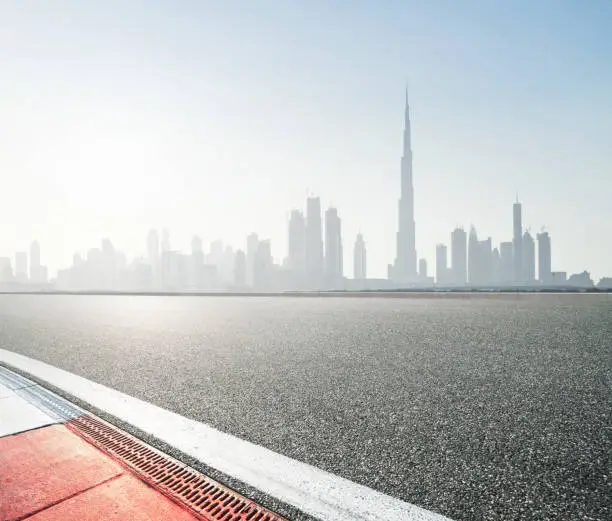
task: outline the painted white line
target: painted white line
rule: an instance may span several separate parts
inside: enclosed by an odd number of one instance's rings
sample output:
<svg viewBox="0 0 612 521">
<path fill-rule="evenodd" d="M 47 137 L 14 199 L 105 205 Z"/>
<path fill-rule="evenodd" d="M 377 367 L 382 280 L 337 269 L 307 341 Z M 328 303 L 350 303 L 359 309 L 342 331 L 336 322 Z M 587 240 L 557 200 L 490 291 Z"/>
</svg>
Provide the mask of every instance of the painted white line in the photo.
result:
<svg viewBox="0 0 612 521">
<path fill-rule="evenodd" d="M 2 399 L 0 403 L 0 437 L 6 436 L 56 423 L 56 421 L 32 405 L 16 394 Z"/>
<path fill-rule="evenodd" d="M 262 447 L 219 431 L 205 424 L 187 418 L 39 361 L 0 348 L 0 360 L 47 382 L 82 400 L 87 403 L 120 419 L 210 466 L 228 475 L 238 479 L 311 515 L 325 521 L 442 521 L 448 518 L 391 497 L 304 463 L 289 458 Z"/>
</svg>

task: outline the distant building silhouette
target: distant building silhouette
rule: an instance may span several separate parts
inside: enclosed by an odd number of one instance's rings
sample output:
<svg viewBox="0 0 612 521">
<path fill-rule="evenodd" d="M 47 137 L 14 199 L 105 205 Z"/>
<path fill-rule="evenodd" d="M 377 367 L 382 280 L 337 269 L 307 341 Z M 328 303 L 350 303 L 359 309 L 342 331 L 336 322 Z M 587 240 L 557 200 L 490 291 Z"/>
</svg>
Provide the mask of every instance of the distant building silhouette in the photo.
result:
<svg viewBox="0 0 612 521">
<path fill-rule="evenodd" d="M 567 283 L 567 273 L 564 271 L 556 271 L 551 273 L 551 282 L 553 286 L 565 286 Z"/>
<path fill-rule="evenodd" d="M 169 231 L 167 229 L 163 229 L 162 234 L 161 249 L 162 253 L 164 252 L 168 252 L 171 250 L 170 239 Z"/>
<path fill-rule="evenodd" d="M 471 286 L 489 286 L 493 284 L 493 268 L 492 245 L 492 241 L 490 237 L 484 240 L 479 240 L 474 226 L 471 226 L 468 244 L 468 281 Z"/>
<path fill-rule="evenodd" d="M 202 239 L 197 236 L 193 236 L 191 243 L 191 257 L 189 260 L 189 268 L 188 285 L 190 289 L 200 290 L 208 288 L 210 281 L 207 281 L 205 263 L 205 258 Z"/>
<path fill-rule="evenodd" d="M 319 197 L 308 197 L 307 202 L 306 222 L 307 242 L 306 253 L 307 263 L 308 284 L 310 288 L 320 288 L 323 278 L 323 248 L 322 231 L 321 208 Z"/>
<path fill-rule="evenodd" d="M 522 208 L 521 203 L 517 201 L 513 205 L 513 238 L 514 280 L 515 284 L 522 284 L 524 281 L 523 270 L 523 256 L 522 249 L 523 243 L 522 220 Z"/>
<path fill-rule="evenodd" d="M 449 283 L 448 269 L 447 262 L 448 262 L 447 255 L 447 246 L 443 244 L 438 244 L 436 247 L 436 280 L 438 285 L 443 285 Z"/>
<path fill-rule="evenodd" d="M 41 264 L 41 250 L 38 241 L 32 241 L 30 248 L 30 283 L 39 285 L 47 283 L 48 276 L 47 267 Z"/>
<path fill-rule="evenodd" d="M 551 266 L 551 244 L 548 232 L 542 232 L 537 234 L 538 248 L 538 279 L 541 284 L 546 285 L 552 285 L 551 274 L 552 273 Z"/>
<path fill-rule="evenodd" d="M 414 212 L 414 198 L 411 139 L 410 113 L 407 88 L 406 90 L 405 110 L 404 119 L 403 152 L 401 162 L 401 195 L 398 205 L 398 230 L 396 240 L 396 256 L 394 264 L 389 267 L 388 278 L 403 284 L 409 284 L 417 281 L 417 261 Z"/>
<path fill-rule="evenodd" d="M 467 282 L 467 235 L 463 228 L 456 228 L 451 235 L 451 246 L 452 268 L 452 284 L 457 285 L 465 285 Z"/>
<path fill-rule="evenodd" d="M 428 277 L 428 269 L 427 262 L 425 258 L 421 258 L 420 260 L 419 258 L 419 278 L 420 278 L 422 282 L 426 282 L 426 280 Z"/>
<path fill-rule="evenodd" d="M 20 283 L 26 283 L 28 280 L 27 252 L 17 252 L 15 255 L 15 280 Z"/>
<path fill-rule="evenodd" d="M 496 286 L 501 283 L 501 256 L 500 252 L 498 248 L 494 248 L 491 254 L 491 271 L 490 284 Z"/>
<path fill-rule="evenodd" d="M 306 221 L 303 214 L 300 210 L 293 210 L 291 214 L 289 222 L 288 245 L 287 267 L 290 273 L 290 280 L 296 288 L 303 289 L 305 285 L 306 281 L 307 253 L 307 244 Z"/>
<path fill-rule="evenodd" d="M 255 256 L 259 246 L 259 236 L 255 233 L 251 233 L 247 238 L 247 247 L 246 251 L 247 261 L 247 285 L 254 286 L 255 282 L 254 272 L 255 262 Z"/>
<path fill-rule="evenodd" d="M 343 279 L 343 250 L 341 230 L 341 220 L 338 215 L 337 209 L 332 207 L 327 210 L 325 216 L 325 271 L 326 283 L 328 287 L 339 288 Z"/>
<path fill-rule="evenodd" d="M 30 281 L 35 282 L 39 282 L 39 269 L 41 264 L 40 253 L 40 244 L 36 241 L 32 241 L 30 248 Z"/>
<path fill-rule="evenodd" d="M 247 284 L 247 260 L 246 253 L 240 249 L 236 251 L 234 259 L 234 283 L 237 288 L 244 288 Z"/>
<path fill-rule="evenodd" d="M 366 245 L 363 237 L 361 233 L 357 235 L 354 247 L 354 266 L 353 275 L 354 279 L 363 280 L 367 278 L 367 258 Z"/>
<path fill-rule="evenodd" d="M 272 256 L 271 253 L 271 245 L 270 240 L 263 240 L 259 242 L 257 250 L 255 254 L 254 275 L 254 286 L 257 290 L 266 291 L 273 289 L 273 273 L 274 269 Z"/>
<path fill-rule="evenodd" d="M 522 254 L 523 258 L 522 265 L 522 274 L 524 283 L 531 285 L 535 284 L 535 266 L 536 262 L 535 257 L 535 245 L 534 240 L 528 230 L 526 230 L 523 235 L 522 248 Z"/>
<path fill-rule="evenodd" d="M 567 281 L 567 285 L 571 287 L 587 288 L 591 288 L 595 285 L 588 271 L 584 271 L 577 274 L 573 274 L 569 277 Z"/>
<path fill-rule="evenodd" d="M 13 281 L 13 273 L 12 266 L 10 258 L 6 257 L 0 257 L 0 283 L 9 283 Z"/>
<path fill-rule="evenodd" d="M 150 275 L 151 279 L 149 285 L 152 288 L 157 288 L 161 286 L 161 264 L 160 245 L 158 230 L 152 229 L 148 232 L 147 239 L 147 257 L 151 270 Z"/>
<path fill-rule="evenodd" d="M 479 285 L 479 273 L 480 269 L 479 256 L 479 243 L 477 233 L 475 227 L 471 225 L 468 242 L 468 281 L 471 286 Z"/>
<path fill-rule="evenodd" d="M 500 243 L 499 252 L 500 257 L 499 280 L 500 284 L 506 286 L 514 285 L 514 274 L 513 243 L 509 241 Z"/>
<path fill-rule="evenodd" d="M 600 280 L 597 284 L 597 288 L 602 290 L 606 289 L 612 289 L 612 277 L 604 277 L 600 279 Z"/>
</svg>

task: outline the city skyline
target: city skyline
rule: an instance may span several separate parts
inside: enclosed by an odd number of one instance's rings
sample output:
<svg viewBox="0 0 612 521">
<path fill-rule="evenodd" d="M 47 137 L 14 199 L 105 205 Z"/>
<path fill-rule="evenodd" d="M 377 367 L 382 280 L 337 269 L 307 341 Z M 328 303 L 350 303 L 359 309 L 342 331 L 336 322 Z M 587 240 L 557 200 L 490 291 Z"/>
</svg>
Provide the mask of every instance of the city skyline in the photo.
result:
<svg viewBox="0 0 612 521">
<path fill-rule="evenodd" d="M 297 19 L 289 6 L 274 6 L 275 18 L 266 16 L 265 2 L 254 1 L 239 8 L 190 4 L 188 17 L 174 17 L 172 3 L 160 2 L 154 10 L 115 2 L 112 7 L 69 3 L 64 10 L 6 2 L 0 7 L 3 49 L 0 62 L 5 75 L 0 87 L 0 106 L 6 123 L 0 132 L 0 173 L 4 185 L 0 192 L 1 252 L 27 251 L 31 238 L 39 238 L 50 273 L 70 263 L 74 251 L 108 235 L 129 257 L 143 253 L 141 236 L 151 227 L 171 230 L 174 246 L 188 252 L 194 232 L 207 244 L 219 237 L 237 246 L 254 229 L 270 238 L 274 258 L 280 262 L 286 249 L 285 211 L 302 205 L 307 194 L 320 194 L 322 207 L 335 206 L 341 214 L 346 247 L 361 230 L 368 244 L 368 275 L 383 278 L 395 257 L 398 214 L 398 164 L 402 146 L 404 84 L 410 80 L 416 235 L 416 249 L 434 271 L 436 243 L 449 243 L 449 229 L 476 225 L 479 237 L 513 238 L 507 208 L 517 192 L 523 205 L 523 223 L 534 235 L 545 225 L 554 241 L 553 268 L 576 272 L 588 266 L 595 278 L 606 276 L 612 255 L 612 244 L 600 238 L 612 235 L 612 215 L 608 201 L 612 186 L 608 144 L 612 121 L 603 115 L 612 112 L 610 52 L 605 23 L 610 7 L 600 2 L 554 10 L 527 3 L 520 9 L 467 2 L 452 9 L 407 2 L 390 7 L 383 14 L 367 6 L 327 5 L 322 16 L 320 1 L 303 6 Z M 343 256 L 345 273 L 352 271 L 349 254 Z M 236 46 L 235 32 L 241 33 L 243 45 Z"/>
<path fill-rule="evenodd" d="M 101 247 L 89 249 L 86 254 L 74 253 L 72 266 L 57 271 L 56 277 L 49 277 L 47 266 L 41 265 L 40 243 L 35 239 L 30 246 L 30 255 L 23 251 L 14 253 L 14 269 L 10 257 L 1 257 L 0 283 L 41 284 L 51 281 L 58 287 L 78 289 L 126 289 L 161 290 L 250 288 L 266 290 L 294 289 L 301 290 L 346 289 L 345 261 L 342 222 L 337 208 L 330 206 L 323 211 L 320 196 L 310 195 L 306 199 L 306 210 L 292 209 L 289 216 L 286 253 L 279 262 L 273 257 L 271 239 L 261 239 L 256 231 L 247 236 L 244 246 L 236 248 L 219 238 L 209 243 L 210 252 L 205 253 L 203 240 L 198 234 L 191 237 L 191 253 L 187 255 L 178 248 L 172 248 L 169 229 L 150 229 L 146 237 L 145 255 L 135 256 L 130 264 L 126 255 L 116 249 L 108 238 L 102 238 Z M 363 289 L 440 286 L 471 287 L 562 286 L 569 280 L 570 285 L 593 285 L 589 270 L 584 270 L 568 279 L 568 272 L 561 270 L 553 271 L 551 239 L 544 226 L 535 238 L 523 224 L 523 208 L 518 196 L 512 207 L 512 241 L 493 242 L 492 236 L 480 240 L 475 225 L 470 223 L 469 234 L 459 225 L 450 234 L 450 260 L 447 243 L 436 244 L 435 263 L 431 263 L 416 250 L 415 196 L 413 181 L 410 106 L 407 86 L 405 92 L 403 140 L 400 168 L 400 190 L 395 260 L 389 265 L 385 284 L 374 277 Z M 356 236 L 352 258 L 353 266 L 352 279 L 366 281 L 367 250 L 362 232 Z M 129 272 L 129 282 L 121 283 L 118 272 Z"/>
</svg>

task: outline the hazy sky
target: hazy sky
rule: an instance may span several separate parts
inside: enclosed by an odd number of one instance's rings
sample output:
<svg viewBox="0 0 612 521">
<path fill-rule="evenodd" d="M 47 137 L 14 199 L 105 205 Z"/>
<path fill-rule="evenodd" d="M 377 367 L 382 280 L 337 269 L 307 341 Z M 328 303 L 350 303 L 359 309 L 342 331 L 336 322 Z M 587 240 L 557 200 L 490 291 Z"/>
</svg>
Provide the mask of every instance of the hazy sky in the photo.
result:
<svg viewBox="0 0 612 521">
<path fill-rule="evenodd" d="M 188 250 L 191 234 L 198 233 L 206 241 L 222 238 L 240 248 L 251 230 L 271 239 L 274 258 L 281 259 L 286 253 L 287 218 L 291 208 L 304 206 L 307 193 L 320 194 L 323 206 L 336 205 L 342 219 L 347 274 L 352 274 L 352 250 L 356 232 L 362 231 L 367 242 L 369 276 L 384 276 L 395 255 L 404 93 L 408 80 L 412 110 L 417 247 L 433 269 L 436 242 L 448 242 L 453 226 L 475 224 L 480 236 L 492 236 L 495 243 L 512 238 L 512 205 L 517 193 L 524 206 L 524 221 L 535 235 L 544 224 L 552 236 L 553 270 L 591 271 L 595 278 L 612 272 L 612 1 L 479 1 L 337 0 L 101 1 L 1 0 L 0 5 L 0 256 L 27 248 L 32 238 L 41 241 L 43 261 L 54 270 L 69 263 L 75 250 L 84 252 L 107 236 L 130 256 L 143 253 L 149 227 L 168 227 L 173 248 Z"/>
</svg>

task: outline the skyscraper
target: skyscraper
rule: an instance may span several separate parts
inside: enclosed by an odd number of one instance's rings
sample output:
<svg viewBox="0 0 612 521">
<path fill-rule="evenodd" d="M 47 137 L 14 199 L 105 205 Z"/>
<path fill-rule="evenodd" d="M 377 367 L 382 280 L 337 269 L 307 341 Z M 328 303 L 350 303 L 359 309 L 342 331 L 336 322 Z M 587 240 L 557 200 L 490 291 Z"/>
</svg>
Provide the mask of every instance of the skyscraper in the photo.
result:
<svg viewBox="0 0 612 521">
<path fill-rule="evenodd" d="M 479 242 L 476 230 L 474 226 L 470 226 L 470 230 L 468 244 L 468 281 L 471 286 L 477 285 L 480 283 L 479 276 L 481 268 L 479 260 Z"/>
<path fill-rule="evenodd" d="M 447 264 L 447 246 L 443 244 L 438 244 L 436 247 L 436 281 L 438 285 L 440 285 L 448 283 L 448 278 L 447 273 L 448 269 Z"/>
<path fill-rule="evenodd" d="M 420 278 L 422 282 L 426 282 L 426 280 L 428 276 L 428 269 L 427 262 L 425 258 L 421 258 L 420 260 L 419 258 L 419 278 Z"/>
<path fill-rule="evenodd" d="M 28 278 L 27 256 L 27 252 L 17 252 L 15 255 L 15 279 L 19 282 L 27 282 Z"/>
<path fill-rule="evenodd" d="M 549 285 L 552 283 L 551 276 L 551 244 L 548 232 L 542 232 L 537 234 L 538 246 L 538 278 L 541 284 L 545 285 Z"/>
<path fill-rule="evenodd" d="M 254 287 L 260 290 L 270 290 L 273 286 L 273 261 L 271 253 L 271 245 L 270 240 L 261 240 L 258 244 L 254 259 Z"/>
<path fill-rule="evenodd" d="M 189 263 L 188 286 L 193 289 L 204 289 L 205 285 L 204 253 L 203 248 L 203 242 L 199 236 L 193 236 L 191 243 L 191 258 L 189 259 Z"/>
<path fill-rule="evenodd" d="M 337 285 L 343 276 L 343 253 L 341 231 L 341 221 L 336 208 L 331 207 L 326 211 L 325 218 L 325 272 L 327 284 Z"/>
<path fill-rule="evenodd" d="M 354 279 L 358 279 L 362 280 L 367 278 L 367 261 L 366 246 L 362 234 L 358 234 L 355 242 L 354 251 Z"/>
<path fill-rule="evenodd" d="M 162 238 L 161 247 L 162 253 L 164 252 L 168 252 L 171 250 L 170 241 L 169 231 L 167 229 L 163 229 L 162 234 Z"/>
<path fill-rule="evenodd" d="M 306 251 L 307 265 L 308 281 L 309 287 L 316 288 L 321 285 L 323 274 L 323 251 L 322 228 L 320 199 L 317 197 L 308 197 L 307 202 L 306 229 L 307 242 Z"/>
<path fill-rule="evenodd" d="M 37 269 L 40 265 L 40 244 L 36 241 L 32 241 L 30 248 L 30 278 L 33 282 L 37 277 Z"/>
<path fill-rule="evenodd" d="M 147 255 L 148 261 L 151 267 L 151 287 L 159 287 L 161 283 L 161 268 L 160 251 L 159 234 L 157 230 L 151 229 L 148 234 L 147 239 Z"/>
<path fill-rule="evenodd" d="M 517 284 L 522 284 L 524 280 L 522 270 L 523 262 L 522 245 L 523 247 L 522 224 L 522 208 L 521 203 L 517 200 L 513 206 L 513 249 L 514 269 L 513 273 L 514 277 L 514 282 Z"/>
<path fill-rule="evenodd" d="M 513 258 L 513 243 L 509 241 L 500 243 L 500 270 L 499 281 L 503 286 L 512 285 L 514 279 Z"/>
<path fill-rule="evenodd" d="M 30 282 L 36 284 L 41 284 L 47 282 L 47 270 L 46 266 L 41 266 L 41 252 L 39 243 L 36 241 L 32 241 L 30 248 Z"/>
<path fill-rule="evenodd" d="M 247 248 L 246 252 L 247 260 L 247 285 L 254 286 L 255 282 L 254 273 L 255 260 L 255 256 L 259 246 L 259 236 L 255 233 L 251 233 L 247 238 Z"/>
<path fill-rule="evenodd" d="M 288 245 L 288 255 L 287 260 L 291 275 L 294 281 L 298 286 L 302 285 L 304 276 L 306 271 L 306 222 L 303 213 L 299 210 L 293 210 L 289 222 Z"/>
<path fill-rule="evenodd" d="M 522 247 L 522 271 L 523 281 L 528 284 L 533 285 L 535 281 L 535 245 L 534 240 L 528 230 L 526 230 L 523 236 Z"/>
<path fill-rule="evenodd" d="M 501 256 L 500 252 L 498 248 L 494 248 L 491 255 L 491 272 L 490 283 L 494 285 L 499 285 L 501 281 Z"/>
<path fill-rule="evenodd" d="M 456 228 L 451 235 L 452 278 L 452 283 L 456 285 L 465 285 L 467 281 L 467 235 L 463 228 Z"/>
<path fill-rule="evenodd" d="M 246 284 L 246 255 L 244 251 L 240 249 L 236 251 L 234 261 L 234 284 L 239 288 L 243 288 Z"/>
<path fill-rule="evenodd" d="M 409 113 L 408 92 L 406 88 L 405 114 L 403 142 L 403 153 L 401 161 L 401 195 L 398 205 L 398 230 L 396 240 L 396 256 L 394 265 L 390 267 L 389 278 L 401 282 L 414 282 L 417 278 L 417 258 L 415 242 L 414 199 L 413 180 L 410 117 Z"/>
</svg>

